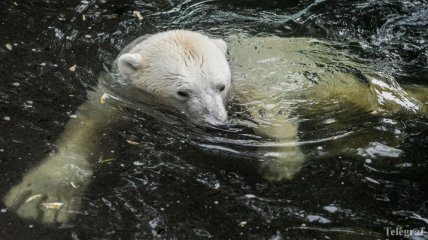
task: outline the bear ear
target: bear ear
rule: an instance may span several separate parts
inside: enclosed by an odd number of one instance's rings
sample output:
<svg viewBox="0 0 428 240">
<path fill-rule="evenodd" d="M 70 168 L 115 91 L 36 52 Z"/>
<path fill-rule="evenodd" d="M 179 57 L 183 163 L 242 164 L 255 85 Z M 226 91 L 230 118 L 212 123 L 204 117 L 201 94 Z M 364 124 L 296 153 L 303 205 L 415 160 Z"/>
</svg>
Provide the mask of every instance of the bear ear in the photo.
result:
<svg viewBox="0 0 428 240">
<path fill-rule="evenodd" d="M 132 73 L 133 73 L 142 67 L 142 58 L 140 54 L 131 53 L 127 53 L 122 55 L 121 55 L 118 60 L 118 66 L 119 72 L 127 76 Z"/>
<path fill-rule="evenodd" d="M 224 54 L 228 53 L 227 52 L 227 45 L 225 41 L 221 39 L 212 39 L 213 41 L 219 48 L 223 53 Z"/>
</svg>

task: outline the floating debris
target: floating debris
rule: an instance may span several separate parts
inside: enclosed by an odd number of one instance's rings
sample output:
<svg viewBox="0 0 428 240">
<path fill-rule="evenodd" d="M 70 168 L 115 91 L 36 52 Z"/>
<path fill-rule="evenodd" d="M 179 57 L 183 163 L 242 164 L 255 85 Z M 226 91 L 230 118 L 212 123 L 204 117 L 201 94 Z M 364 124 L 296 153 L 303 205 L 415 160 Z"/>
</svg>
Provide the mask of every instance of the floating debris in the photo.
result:
<svg viewBox="0 0 428 240">
<path fill-rule="evenodd" d="M 11 51 L 12 49 L 12 45 L 8 43 L 8 44 L 5 45 L 7 49 Z"/>
<path fill-rule="evenodd" d="M 244 227 L 247 223 L 246 221 L 243 221 L 238 224 L 240 227 Z"/>
<path fill-rule="evenodd" d="M 380 184 L 380 182 L 374 179 L 369 177 L 365 177 L 365 179 L 369 182 L 376 184 Z"/>
<path fill-rule="evenodd" d="M 86 21 L 86 17 L 83 13 L 82 18 L 83 19 L 81 20 Z"/>
<path fill-rule="evenodd" d="M 249 199 L 256 198 L 256 196 L 252 194 L 246 194 L 245 197 Z"/>
<path fill-rule="evenodd" d="M 134 161 L 133 164 L 133 165 L 138 166 L 140 166 L 145 165 L 143 163 L 138 161 Z"/>
<path fill-rule="evenodd" d="M 322 122 L 325 124 L 331 124 L 336 122 L 336 119 L 332 118 L 327 118 L 329 119 L 326 119 Z"/>
<path fill-rule="evenodd" d="M 133 16 L 137 18 L 139 21 L 143 20 L 143 17 L 139 11 L 133 11 Z"/>
<path fill-rule="evenodd" d="M 12 85 L 17 87 L 20 86 L 20 83 L 16 82 L 14 83 L 12 83 Z"/>
<path fill-rule="evenodd" d="M 78 188 L 78 184 L 77 186 L 74 182 L 70 182 L 71 186 L 76 189 Z"/>
<path fill-rule="evenodd" d="M 136 142 L 130 140 L 126 140 L 128 144 L 135 145 L 140 145 L 138 144 L 140 143 Z"/>
<path fill-rule="evenodd" d="M 34 195 L 28 198 L 25 202 L 26 203 L 27 203 L 34 200 L 39 198 L 42 197 L 42 194 L 36 194 L 38 195 Z"/>
<path fill-rule="evenodd" d="M 404 162 L 405 163 L 400 163 L 395 165 L 395 167 L 400 168 L 408 168 L 413 167 L 413 164 L 412 163 Z"/>
<path fill-rule="evenodd" d="M 22 105 L 24 109 L 33 108 L 33 105 L 25 103 L 22 104 L 24 105 Z"/>
<path fill-rule="evenodd" d="M 100 103 L 103 104 L 104 104 L 106 99 L 109 98 L 109 94 L 105 93 L 104 92 L 100 99 Z"/>
<path fill-rule="evenodd" d="M 5 116 L 3 119 L 6 121 L 10 121 L 12 119 L 8 116 Z"/>
<path fill-rule="evenodd" d="M 107 159 L 103 159 L 101 158 L 98 162 L 101 164 L 109 164 L 115 159 L 111 158 Z"/>
<path fill-rule="evenodd" d="M 72 66 L 68 69 L 72 72 L 74 72 L 76 69 L 77 65 L 74 65 Z"/>
<path fill-rule="evenodd" d="M 41 206 L 43 209 L 60 209 L 64 204 L 65 203 L 57 202 L 53 202 L 51 203 L 42 203 Z"/>
<path fill-rule="evenodd" d="M 309 215 L 305 218 L 310 222 L 317 222 L 323 224 L 327 224 L 332 222 L 328 219 L 324 217 L 316 215 Z"/>
<path fill-rule="evenodd" d="M 324 206 L 323 209 L 328 212 L 330 213 L 334 213 L 338 211 L 338 208 L 336 206 L 330 205 L 328 206 Z"/>
</svg>

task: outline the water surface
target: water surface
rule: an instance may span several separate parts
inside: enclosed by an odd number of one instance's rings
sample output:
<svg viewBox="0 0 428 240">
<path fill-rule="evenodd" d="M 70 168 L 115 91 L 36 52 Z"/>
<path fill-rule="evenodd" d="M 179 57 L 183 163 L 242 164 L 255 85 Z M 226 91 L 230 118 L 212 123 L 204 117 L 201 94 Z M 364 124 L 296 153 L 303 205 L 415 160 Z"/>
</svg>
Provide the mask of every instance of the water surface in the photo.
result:
<svg viewBox="0 0 428 240">
<path fill-rule="evenodd" d="M 260 154 L 275 151 L 274 147 L 265 146 L 266 152 L 260 152 L 260 145 L 274 142 L 260 137 L 251 130 L 251 122 L 233 124 L 222 130 L 194 128 L 173 117 L 149 114 L 130 108 L 127 116 L 129 124 L 106 132 L 109 137 L 103 150 L 106 161 L 97 164 L 95 177 L 84 197 L 83 210 L 70 225 L 47 227 L 32 221 L 23 220 L 0 204 L 0 239 L 256 239 L 386 239 L 386 228 L 419 229 L 428 225 L 428 180 L 426 176 L 428 155 L 428 125 L 425 116 L 399 113 L 375 115 L 362 109 L 338 109 L 324 105 L 322 111 L 299 118 L 299 136 L 307 159 L 303 168 L 289 181 L 274 183 L 264 180 L 258 172 Z M 203 31 L 213 36 L 225 38 L 238 33 L 253 36 L 309 37 L 329 41 L 333 48 L 374 71 L 382 71 L 406 88 L 417 92 L 428 83 L 428 3 L 424 1 L 350 1 L 254 1 L 250 0 L 232 1 L 104 1 L 1 1 L 0 6 L 0 175 L 3 180 L 0 191 L 2 196 L 29 170 L 50 152 L 55 151 L 55 141 L 78 106 L 86 100 L 86 91 L 96 85 L 100 71 L 110 67 L 117 53 L 129 42 L 140 35 L 178 28 Z M 232 119 L 248 120 L 244 108 L 232 99 L 229 108 Z M 426 104 L 426 92 L 419 92 L 419 98 Z M 136 17 L 133 11 L 139 11 L 143 19 Z M 310 101 L 315 110 L 320 105 Z"/>
</svg>

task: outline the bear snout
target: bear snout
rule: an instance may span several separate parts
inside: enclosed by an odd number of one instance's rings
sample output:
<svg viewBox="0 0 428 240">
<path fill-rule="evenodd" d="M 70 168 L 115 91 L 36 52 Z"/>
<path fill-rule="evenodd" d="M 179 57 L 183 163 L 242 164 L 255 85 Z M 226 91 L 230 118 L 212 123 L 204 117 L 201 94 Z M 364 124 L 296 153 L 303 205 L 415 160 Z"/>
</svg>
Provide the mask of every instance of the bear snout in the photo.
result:
<svg viewBox="0 0 428 240">
<path fill-rule="evenodd" d="M 206 116 L 205 115 L 204 122 L 205 124 L 213 126 L 221 126 L 226 124 L 227 118 L 227 113 L 224 109 L 224 112 L 214 114 L 210 114 Z"/>
<path fill-rule="evenodd" d="M 203 103 L 202 104 L 204 105 L 202 113 L 204 123 L 209 124 L 207 125 L 218 126 L 225 125 L 226 122 L 228 117 L 224 102 L 221 96 L 220 95 L 212 94 L 208 94 L 210 95 L 206 95 L 205 99 L 203 99 Z"/>
</svg>

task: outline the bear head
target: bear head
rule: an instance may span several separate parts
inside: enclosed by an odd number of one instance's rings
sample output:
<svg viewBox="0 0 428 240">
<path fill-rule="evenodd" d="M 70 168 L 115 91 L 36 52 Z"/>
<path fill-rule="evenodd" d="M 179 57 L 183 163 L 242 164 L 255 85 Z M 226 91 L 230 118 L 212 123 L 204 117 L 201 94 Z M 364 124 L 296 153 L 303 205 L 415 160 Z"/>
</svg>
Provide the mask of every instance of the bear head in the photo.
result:
<svg viewBox="0 0 428 240">
<path fill-rule="evenodd" d="M 152 95 L 154 101 L 185 114 L 194 122 L 199 124 L 220 125 L 224 124 L 227 119 L 227 114 L 225 106 L 231 85 L 231 73 L 226 57 L 227 45 L 222 39 L 212 39 L 200 33 L 182 30 L 174 30 L 153 35 L 131 47 L 126 53 L 122 53 L 118 58 L 117 65 L 120 74 L 130 81 L 132 86 L 140 90 L 144 94 Z"/>
</svg>

